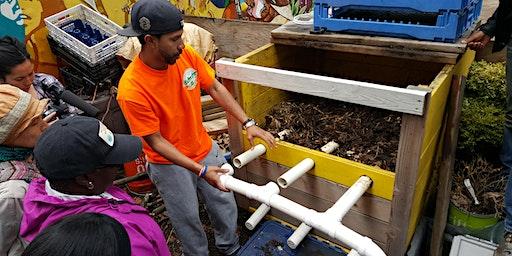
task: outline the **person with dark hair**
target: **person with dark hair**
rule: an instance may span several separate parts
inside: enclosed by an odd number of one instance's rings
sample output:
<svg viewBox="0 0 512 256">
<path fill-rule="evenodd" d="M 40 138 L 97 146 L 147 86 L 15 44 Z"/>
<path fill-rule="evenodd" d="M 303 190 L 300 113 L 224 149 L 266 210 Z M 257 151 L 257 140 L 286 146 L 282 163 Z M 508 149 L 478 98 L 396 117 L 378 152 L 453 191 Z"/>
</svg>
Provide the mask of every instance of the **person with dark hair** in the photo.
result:
<svg viewBox="0 0 512 256">
<path fill-rule="evenodd" d="M 215 72 L 191 46 L 183 43 L 182 37 L 184 22 L 181 12 L 167 0 L 140 0 L 133 5 L 131 12 L 131 25 L 117 33 L 124 36 L 139 37 L 145 41 L 141 51 L 128 66 L 119 83 L 118 102 L 133 134 L 141 137 L 145 140 L 144 151 L 149 163 L 148 173 L 162 196 L 169 216 L 178 237 L 182 242 L 184 254 L 196 256 L 208 255 L 208 242 L 199 217 L 198 192 L 203 196 L 210 219 L 214 225 L 215 246 L 226 255 L 233 255 L 240 247 L 237 233 L 237 208 L 233 193 L 227 190 L 220 182 L 220 174 L 227 172 L 219 167 L 226 162 L 218 146 L 209 136 L 202 125 L 200 90 L 204 89 L 214 100 L 242 124 L 251 144 L 257 136 L 270 146 L 275 146 L 274 137 L 268 132 L 258 127 L 254 119 L 249 118 L 227 89 L 215 77 Z"/>
<path fill-rule="evenodd" d="M 30 184 L 23 203 L 24 211 L 20 232 L 21 237 L 30 242 L 44 229 L 63 218 L 70 215 L 88 212 L 93 212 L 105 214 L 119 221 L 125 228 L 130 239 L 132 255 L 170 255 L 163 232 L 158 225 L 148 214 L 147 210 L 136 203 L 123 189 L 112 186 L 120 165 L 133 160 L 139 156 L 142 150 L 142 143 L 139 137 L 122 134 L 114 134 L 103 124 L 98 120 L 93 118 L 80 116 L 73 116 L 56 122 L 43 132 L 34 149 L 34 157 L 37 165 L 44 178 L 34 179 Z"/>
<path fill-rule="evenodd" d="M 38 99 L 42 99 L 51 98 L 51 96 L 45 89 L 43 82 L 57 86 L 59 90 L 63 90 L 64 88 L 62 84 L 54 77 L 50 75 L 41 73 L 35 73 L 34 66 L 24 45 L 16 38 L 8 36 L 0 37 L 0 83 L 7 84 L 17 87 Z M 68 112 L 76 114 L 80 112 L 75 106 L 69 106 Z"/>
<path fill-rule="evenodd" d="M 21 256 L 125 256 L 131 256 L 130 240 L 127 233 L 123 225 L 110 216 L 98 213 L 83 213 L 75 215 L 70 215 L 47 227 L 35 237 Z"/>
<path fill-rule="evenodd" d="M 494 53 L 507 47 L 506 75 L 507 91 L 507 95 L 505 111 L 505 120 L 504 137 L 501 155 L 500 154 L 501 161 L 504 167 L 504 171 L 508 174 L 508 179 L 505 191 L 505 198 L 504 203 L 505 217 L 504 226 L 505 232 L 503 240 L 499 245 L 495 253 L 495 256 L 512 255 L 512 1 L 508 0 L 499 0 L 499 6 L 491 17 L 464 41 L 468 47 L 474 50 L 480 50 L 487 46 L 490 42 L 493 36 L 495 39 L 492 50 Z"/>
<path fill-rule="evenodd" d="M 2 83 L 0 87 L 0 207 L 0 255 L 20 255 L 26 246 L 25 242 L 19 235 L 19 229 L 23 212 L 22 203 L 29 182 L 33 179 L 41 176 L 32 159 L 32 149 L 42 133 L 49 125 L 48 121 L 53 117 L 51 115 L 43 119 L 41 116 L 48 102 L 47 100 L 38 100 L 34 98 L 29 94 L 16 87 Z"/>
</svg>

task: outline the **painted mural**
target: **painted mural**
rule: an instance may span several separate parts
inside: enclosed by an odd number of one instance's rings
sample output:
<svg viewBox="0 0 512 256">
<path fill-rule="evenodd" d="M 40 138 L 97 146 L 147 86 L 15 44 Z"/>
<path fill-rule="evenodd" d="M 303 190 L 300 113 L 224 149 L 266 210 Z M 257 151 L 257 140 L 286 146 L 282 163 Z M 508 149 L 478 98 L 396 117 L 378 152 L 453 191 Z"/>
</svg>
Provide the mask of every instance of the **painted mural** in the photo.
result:
<svg viewBox="0 0 512 256">
<path fill-rule="evenodd" d="M 0 0 L 0 36 L 11 35 L 25 42 L 34 62 L 37 71 L 58 75 L 56 59 L 51 53 L 46 38 L 48 33 L 44 22 L 44 18 L 81 3 L 85 4 L 97 10 L 121 26 L 129 22 L 129 10 L 136 0 Z M 284 23 L 299 14 L 310 12 L 312 7 L 312 0 L 169 0 L 187 15 L 204 17 L 234 19 L 278 23 Z"/>
</svg>

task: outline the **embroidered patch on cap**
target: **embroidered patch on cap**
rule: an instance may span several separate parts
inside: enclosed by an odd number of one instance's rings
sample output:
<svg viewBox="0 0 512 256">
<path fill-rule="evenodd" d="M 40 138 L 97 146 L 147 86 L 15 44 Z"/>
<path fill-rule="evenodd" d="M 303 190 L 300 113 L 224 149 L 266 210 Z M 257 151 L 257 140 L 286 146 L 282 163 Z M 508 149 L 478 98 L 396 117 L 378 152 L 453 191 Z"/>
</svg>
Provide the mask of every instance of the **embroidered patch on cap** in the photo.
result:
<svg viewBox="0 0 512 256">
<path fill-rule="evenodd" d="M 151 28 L 151 24 L 150 20 L 146 17 L 141 17 L 139 20 L 139 24 L 142 30 L 147 31 L 149 31 Z"/>
<path fill-rule="evenodd" d="M 106 144 L 112 147 L 114 144 L 114 134 L 102 123 L 98 121 L 99 123 L 99 130 L 98 135 L 102 140 L 106 142 Z"/>
<path fill-rule="evenodd" d="M 191 68 L 187 68 L 184 72 L 183 77 L 183 85 L 189 90 L 193 90 L 197 85 L 197 72 L 195 69 Z"/>
</svg>

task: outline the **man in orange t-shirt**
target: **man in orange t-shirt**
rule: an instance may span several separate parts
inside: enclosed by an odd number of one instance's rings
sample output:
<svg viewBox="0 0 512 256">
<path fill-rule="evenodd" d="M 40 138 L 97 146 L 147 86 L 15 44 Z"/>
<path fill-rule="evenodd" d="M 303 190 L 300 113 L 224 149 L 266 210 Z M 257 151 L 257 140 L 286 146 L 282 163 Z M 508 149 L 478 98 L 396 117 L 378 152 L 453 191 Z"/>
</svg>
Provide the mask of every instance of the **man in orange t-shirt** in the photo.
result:
<svg viewBox="0 0 512 256">
<path fill-rule="evenodd" d="M 185 46 L 181 38 L 183 25 L 183 19 L 179 10 L 166 0 L 140 0 L 133 7 L 131 13 L 131 26 L 117 33 L 124 36 L 137 36 L 142 45 L 142 49 L 140 53 L 127 68 L 119 83 L 118 102 L 133 134 L 144 138 L 144 148 L 149 164 L 148 172 L 163 198 L 171 221 L 182 244 L 185 255 L 208 255 L 207 239 L 199 218 L 197 191 L 204 199 L 209 216 L 215 228 L 215 245 L 226 255 L 234 254 L 240 248 L 236 232 L 237 210 L 233 194 L 221 185 L 219 176 L 227 171 L 219 168 L 225 161 L 217 144 L 211 140 L 202 125 L 200 89 L 206 90 L 218 104 L 242 123 L 247 132 L 248 139 L 252 142 L 255 137 L 259 137 L 271 146 L 275 146 L 274 137 L 257 126 L 253 119 L 249 118 L 222 84 L 214 78 L 214 70 L 189 46 Z"/>
</svg>

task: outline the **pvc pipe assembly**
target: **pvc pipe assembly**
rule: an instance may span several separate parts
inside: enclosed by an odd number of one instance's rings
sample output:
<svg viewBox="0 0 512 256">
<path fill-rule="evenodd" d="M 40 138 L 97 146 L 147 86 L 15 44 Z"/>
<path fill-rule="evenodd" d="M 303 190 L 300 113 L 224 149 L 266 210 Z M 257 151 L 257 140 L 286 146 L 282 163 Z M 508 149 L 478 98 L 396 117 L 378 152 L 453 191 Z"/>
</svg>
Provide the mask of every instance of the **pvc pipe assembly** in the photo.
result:
<svg viewBox="0 0 512 256">
<path fill-rule="evenodd" d="M 306 158 L 300 162 L 296 165 L 280 176 L 277 180 L 278 183 L 280 187 L 285 188 L 286 188 L 294 182 L 304 174 L 313 168 L 315 164 L 313 160 L 309 158 Z"/>
<path fill-rule="evenodd" d="M 263 144 L 259 144 L 241 154 L 233 159 L 233 163 L 235 167 L 240 168 L 242 167 L 251 161 L 257 158 L 262 155 L 266 152 L 266 148 Z"/>
<path fill-rule="evenodd" d="M 369 177 L 365 176 L 361 176 L 336 202 L 333 206 L 326 211 L 325 214 L 331 216 L 339 222 L 341 222 L 342 219 L 350 209 L 359 199 L 370 186 L 372 181 Z M 305 223 L 301 223 L 301 224 L 293 234 L 288 238 L 287 243 L 290 248 L 295 249 L 310 231 L 313 228 Z"/>
<path fill-rule="evenodd" d="M 227 174 L 222 174 L 220 178 L 222 185 L 228 189 L 246 196 L 250 199 L 254 199 L 270 207 L 272 207 L 316 229 L 341 242 L 354 250 L 359 254 L 363 256 L 386 256 L 380 247 L 373 242 L 370 238 L 364 237 L 341 224 L 337 217 L 333 215 L 344 212 L 344 208 L 337 209 L 320 213 L 312 209 L 307 208 L 282 196 L 279 195 L 279 188 L 276 183 L 270 182 L 265 185 L 260 186 L 237 179 Z M 341 201 L 351 202 L 351 198 L 359 194 L 354 192 L 349 194 L 347 199 Z M 361 189 L 358 184 L 356 190 Z"/>
</svg>

